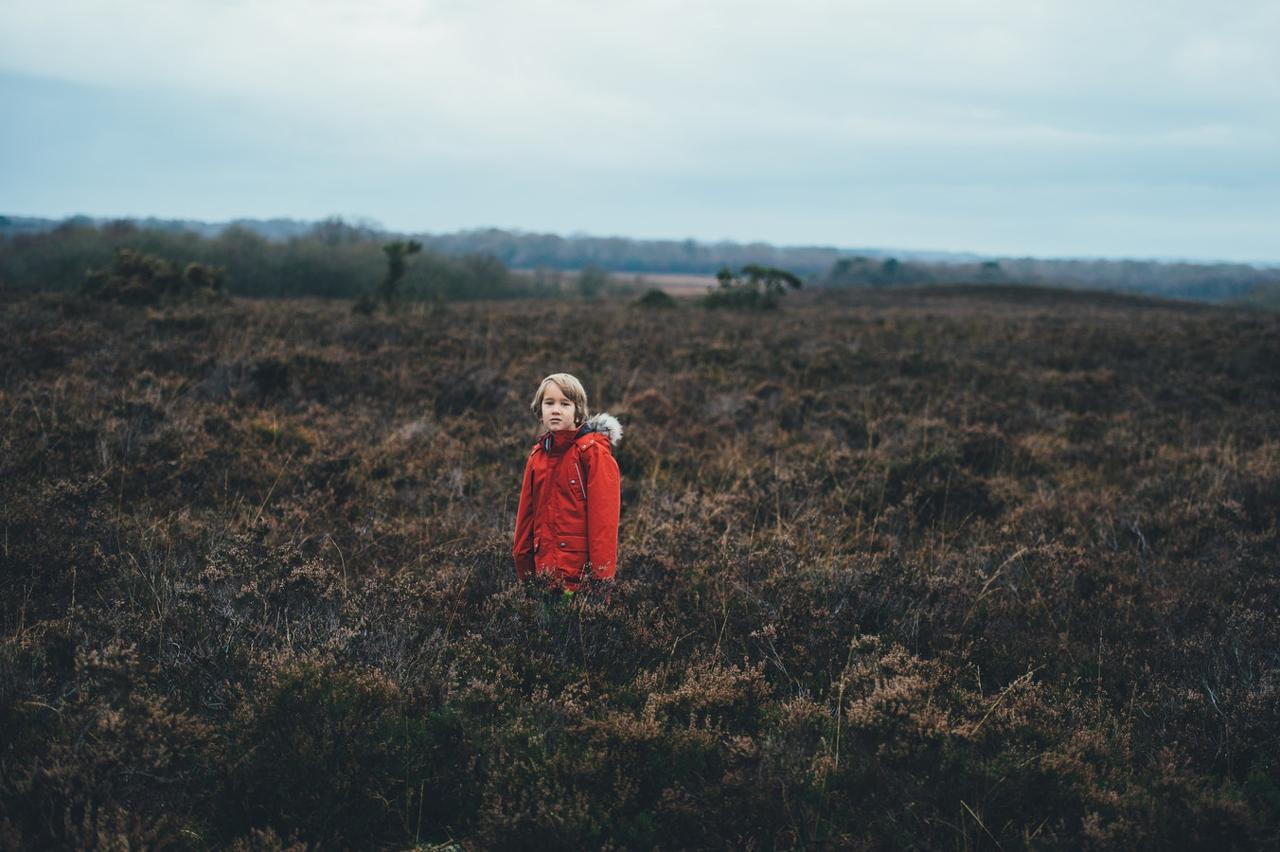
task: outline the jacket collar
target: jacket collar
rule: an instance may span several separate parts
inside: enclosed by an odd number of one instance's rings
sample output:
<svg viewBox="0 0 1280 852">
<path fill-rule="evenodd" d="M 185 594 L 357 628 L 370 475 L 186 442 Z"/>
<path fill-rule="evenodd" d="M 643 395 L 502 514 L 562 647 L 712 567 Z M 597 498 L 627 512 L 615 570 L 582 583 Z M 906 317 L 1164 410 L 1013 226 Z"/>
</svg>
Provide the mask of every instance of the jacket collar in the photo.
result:
<svg viewBox="0 0 1280 852">
<path fill-rule="evenodd" d="M 576 429 L 571 428 L 554 432 L 544 432 L 538 439 L 539 445 L 544 451 L 558 453 L 562 452 L 579 437 L 587 434 L 598 433 L 607 438 L 610 449 L 615 447 L 621 442 L 623 429 L 616 417 L 603 412 L 593 416 Z"/>
<path fill-rule="evenodd" d="M 580 429 L 571 428 L 552 432 L 545 432 L 540 439 L 540 445 L 544 451 L 556 454 L 564 452 L 576 439 L 580 433 Z"/>
</svg>

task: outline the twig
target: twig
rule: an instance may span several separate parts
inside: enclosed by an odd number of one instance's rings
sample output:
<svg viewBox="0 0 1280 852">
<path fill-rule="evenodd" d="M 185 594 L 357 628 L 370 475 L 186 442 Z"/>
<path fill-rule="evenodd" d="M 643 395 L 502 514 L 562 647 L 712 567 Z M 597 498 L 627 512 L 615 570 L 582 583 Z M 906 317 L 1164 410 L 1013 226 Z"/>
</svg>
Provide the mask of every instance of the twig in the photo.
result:
<svg viewBox="0 0 1280 852">
<path fill-rule="evenodd" d="M 333 538 L 331 534 L 326 533 L 326 539 L 335 549 L 339 555 L 343 571 L 344 591 L 344 595 L 349 594 L 347 574 L 347 566 L 341 550 Z"/>
<path fill-rule="evenodd" d="M 296 451 L 291 451 L 272 485 L 262 503 L 258 508 L 257 512 L 251 525 L 256 524 L 275 490 L 279 482 L 287 470 Z"/>
<path fill-rule="evenodd" d="M 996 844 L 997 848 L 1002 850 L 1003 847 L 991 832 L 987 828 L 981 819 L 964 800 L 960 800 L 961 804 L 983 830 L 992 840 Z"/>
<path fill-rule="evenodd" d="M 1004 561 L 984 584 L 978 596 L 977 600 L 981 600 L 985 595 L 991 585 L 1011 563 L 1027 553 L 1031 549 L 1028 547 L 1022 547 Z"/>
<path fill-rule="evenodd" d="M 969 733 L 976 734 L 994 710 L 1004 698 L 1013 688 L 1030 679 L 1038 669 L 1044 666 L 1037 666 L 1007 685 L 997 696 L 991 704 L 987 711 L 979 722 Z"/>
</svg>

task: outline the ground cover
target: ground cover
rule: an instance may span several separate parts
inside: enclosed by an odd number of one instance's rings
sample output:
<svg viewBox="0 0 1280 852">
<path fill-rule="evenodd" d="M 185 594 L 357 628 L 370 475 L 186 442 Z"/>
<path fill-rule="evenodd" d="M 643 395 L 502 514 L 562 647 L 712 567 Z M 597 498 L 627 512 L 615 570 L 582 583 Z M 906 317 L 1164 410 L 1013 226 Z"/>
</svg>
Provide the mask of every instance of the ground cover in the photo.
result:
<svg viewBox="0 0 1280 852">
<path fill-rule="evenodd" d="M 1280 841 L 1280 317 L 1202 306 L 991 288 L 981 291 L 790 294 L 779 312 L 649 311 L 622 303 L 477 303 L 393 316 L 354 317 L 345 301 L 245 301 L 155 310 L 43 295 L 0 302 L 0 732 L 0 846 L 354 847 L 615 848 L 1254 848 Z M 620 583 L 610 599 L 551 609 L 515 584 L 508 548 L 519 475 L 534 433 L 527 400 L 545 373 L 573 371 L 624 425 Z"/>
</svg>

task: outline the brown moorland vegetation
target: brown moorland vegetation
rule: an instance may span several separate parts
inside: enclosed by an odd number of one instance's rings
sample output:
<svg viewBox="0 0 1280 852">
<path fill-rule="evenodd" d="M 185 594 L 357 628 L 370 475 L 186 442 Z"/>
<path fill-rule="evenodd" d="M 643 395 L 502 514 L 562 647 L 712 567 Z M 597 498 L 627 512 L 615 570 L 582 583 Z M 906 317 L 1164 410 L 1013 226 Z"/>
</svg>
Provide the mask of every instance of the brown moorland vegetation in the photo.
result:
<svg viewBox="0 0 1280 852">
<path fill-rule="evenodd" d="M 896 293 L 792 294 L 779 312 L 651 311 L 625 304 L 480 303 L 403 316 L 353 317 L 347 304 L 284 300 L 141 309 L 47 294 L 0 303 L 0 501 L 0 846 L 239 848 L 688 848 L 1252 848 L 1280 843 L 1280 316 L 1030 290 L 941 290 Z M 533 432 L 526 401 L 543 374 L 566 368 L 584 378 L 596 404 L 625 421 L 620 582 L 611 599 L 551 608 L 514 583 L 508 545 L 519 475 Z"/>
</svg>

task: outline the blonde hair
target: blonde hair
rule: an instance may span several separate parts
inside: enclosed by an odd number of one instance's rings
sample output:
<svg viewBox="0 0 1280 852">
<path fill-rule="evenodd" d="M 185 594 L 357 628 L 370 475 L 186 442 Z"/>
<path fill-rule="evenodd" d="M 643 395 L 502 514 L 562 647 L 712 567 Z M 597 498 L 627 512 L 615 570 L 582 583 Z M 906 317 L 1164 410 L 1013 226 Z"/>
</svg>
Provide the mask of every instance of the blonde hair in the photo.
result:
<svg viewBox="0 0 1280 852">
<path fill-rule="evenodd" d="M 565 397 L 575 404 L 574 426 L 580 426 L 585 422 L 588 416 L 587 395 L 582 383 L 573 375 L 566 373 L 556 373 L 548 376 L 542 380 L 534 396 L 530 406 L 535 418 L 541 419 L 541 407 L 546 390 L 549 384 L 554 383 Z"/>
</svg>

